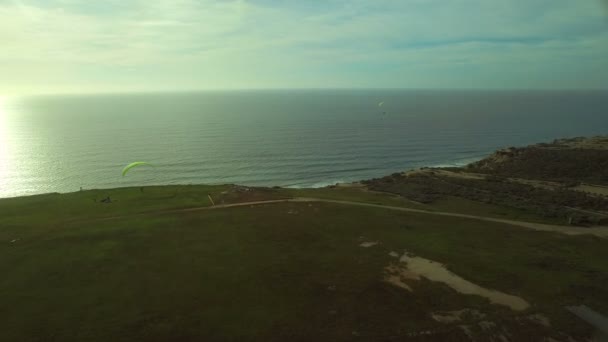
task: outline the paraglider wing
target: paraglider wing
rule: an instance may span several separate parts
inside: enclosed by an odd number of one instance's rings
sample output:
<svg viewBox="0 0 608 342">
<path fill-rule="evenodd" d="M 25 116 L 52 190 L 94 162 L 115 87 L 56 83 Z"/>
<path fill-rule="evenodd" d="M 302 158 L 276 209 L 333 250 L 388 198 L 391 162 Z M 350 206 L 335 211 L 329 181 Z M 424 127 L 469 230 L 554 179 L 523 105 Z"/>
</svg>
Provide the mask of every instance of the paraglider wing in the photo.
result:
<svg viewBox="0 0 608 342">
<path fill-rule="evenodd" d="M 132 168 L 144 165 L 152 165 L 146 162 L 134 162 L 123 168 L 122 174 L 123 178 Z"/>
</svg>

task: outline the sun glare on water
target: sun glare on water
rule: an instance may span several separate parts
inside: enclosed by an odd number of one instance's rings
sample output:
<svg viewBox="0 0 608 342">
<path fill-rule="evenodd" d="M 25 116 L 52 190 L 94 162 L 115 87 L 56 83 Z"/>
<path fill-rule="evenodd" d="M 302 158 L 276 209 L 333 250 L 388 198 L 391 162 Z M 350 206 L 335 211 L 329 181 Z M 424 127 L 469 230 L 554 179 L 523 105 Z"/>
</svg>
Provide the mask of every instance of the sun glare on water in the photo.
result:
<svg viewBox="0 0 608 342">
<path fill-rule="evenodd" d="M 3 193 L 7 191 L 9 186 L 8 182 L 9 160 L 8 133 L 6 127 L 7 116 L 6 103 L 6 99 L 0 95 L 0 197 L 2 197 Z"/>
</svg>

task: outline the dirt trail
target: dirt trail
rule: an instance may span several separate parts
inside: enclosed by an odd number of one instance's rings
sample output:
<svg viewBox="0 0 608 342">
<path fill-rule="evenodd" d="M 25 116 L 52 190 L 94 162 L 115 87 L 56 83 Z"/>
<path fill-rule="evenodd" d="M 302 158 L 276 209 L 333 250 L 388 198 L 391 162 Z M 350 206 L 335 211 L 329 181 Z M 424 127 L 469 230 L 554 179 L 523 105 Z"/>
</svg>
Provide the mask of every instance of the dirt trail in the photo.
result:
<svg viewBox="0 0 608 342">
<path fill-rule="evenodd" d="M 581 235 L 588 234 L 606 238 L 608 237 L 608 227 L 602 227 L 582 228 L 554 225 L 503 219 L 481 216 L 463 214 L 446 212 L 430 211 L 418 209 L 382 205 L 357 202 L 311 198 L 295 198 L 287 201 L 296 202 L 322 202 L 362 206 L 388 209 L 393 210 L 418 213 L 441 216 L 465 218 L 493 222 L 502 223 L 532 229 L 542 231 L 546 231 L 557 232 L 570 235 Z"/>
<path fill-rule="evenodd" d="M 432 211 L 409 208 L 359 202 L 326 199 L 297 197 L 298 198 L 258 201 L 228 204 L 191 208 L 152 212 L 155 214 L 167 214 L 185 212 L 192 212 L 208 210 L 214 210 L 227 208 L 249 206 L 289 202 L 318 202 L 367 207 L 379 208 L 398 211 L 440 216 L 454 217 L 501 223 L 541 231 L 557 232 L 569 235 L 594 235 L 599 237 L 608 238 L 608 227 L 603 227 L 581 228 L 519 221 L 472 215 L 446 212 Z M 152 213 L 142 213 L 140 214 L 102 218 L 102 220 L 107 220 L 148 215 Z"/>
<path fill-rule="evenodd" d="M 599 185 L 587 184 L 582 184 L 572 189 L 574 190 L 591 193 L 596 195 L 607 196 L 608 198 L 608 186 Z"/>
</svg>

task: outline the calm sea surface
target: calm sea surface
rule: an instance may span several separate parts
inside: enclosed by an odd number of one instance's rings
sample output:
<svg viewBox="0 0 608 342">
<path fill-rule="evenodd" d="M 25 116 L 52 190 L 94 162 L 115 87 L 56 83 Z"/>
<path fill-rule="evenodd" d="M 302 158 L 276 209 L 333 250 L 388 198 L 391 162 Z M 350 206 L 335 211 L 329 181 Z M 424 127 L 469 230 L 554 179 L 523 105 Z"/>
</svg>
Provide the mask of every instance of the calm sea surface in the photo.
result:
<svg viewBox="0 0 608 342">
<path fill-rule="evenodd" d="M 247 185 L 273 185 L 295 187 L 314 187 L 381 176 L 399 171 L 423 166 L 462 165 L 480 158 L 498 148 L 553 140 L 557 138 L 584 135 L 608 134 L 608 92 L 498 92 L 486 91 L 317 90 L 313 91 L 246 91 L 168 94 L 59 96 L 6 98 L 0 100 L 0 198 L 50 192 L 69 192 L 84 188 L 101 188 L 155 184 L 237 183 Z M 155 166 L 134 169 L 125 177 L 120 176 L 122 168 L 132 161 L 147 161 Z"/>
</svg>

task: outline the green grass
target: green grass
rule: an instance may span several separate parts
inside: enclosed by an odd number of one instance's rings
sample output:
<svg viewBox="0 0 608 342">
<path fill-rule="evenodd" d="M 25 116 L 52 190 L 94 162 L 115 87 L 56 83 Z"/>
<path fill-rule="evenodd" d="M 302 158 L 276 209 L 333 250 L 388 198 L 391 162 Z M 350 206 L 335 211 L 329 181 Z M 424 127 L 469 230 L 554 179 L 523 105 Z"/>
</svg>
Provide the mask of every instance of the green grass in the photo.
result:
<svg viewBox="0 0 608 342">
<path fill-rule="evenodd" d="M 532 212 L 514 208 L 479 202 L 457 197 L 445 196 L 429 204 L 423 204 L 406 199 L 400 196 L 382 192 L 368 191 L 362 188 L 337 188 L 303 189 L 281 189 L 280 191 L 288 196 L 295 197 L 308 197 L 337 200 L 369 203 L 400 207 L 404 207 L 432 211 L 438 211 L 458 213 L 490 217 L 495 218 L 525 221 L 559 225 L 567 225 L 563 219 L 544 217 Z"/>
<path fill-rule="evenodd" d="M 169 209 L 208 205 L 207 192 L 225 203 L 300 195 L 387 204 L 399 202 L 400 198 L 350 189 L 298 190 L 255 190 L 221 195 L 230 187 L 148 187 L 143 194 L 137 189 L 122 189 L 0 200 L 0 318 L 1 341 L 295 341 L 407 340 L 408 334 L 431 329 L 435 340 L 467 340 L 458 324 L 468 324 L 480 340 L 488 339 L 491 332 L 484 331 L 473 321 L 446 325 L 430 319 L 431 312 L 475 307 L 489 316 L 485 319 L 507 329 L 512 340 L 540 340 L 544 335 L 562 339 L 564 333 L 577 337 L 590 335 L 589 328 L 565 312 L 563 305 L 584 304 L 608 313 L 608 241 L 599 238 L 540 232 L 495 223 L 327 203 L 283 203 L 182 213 L 162 213 Z M 396 260 L 387 253 L 406 250 L 447 265 L 455 273 L 477 284 L 523 297 L 533 305 L 526 313 L 516 313 L 475 296 L 463 296 L 440 284 L 424 280 L 413 284 L 413 294 L 383 282 L 383 268 Z M 555 330 L 529 324 L 521 317 L 539 311 L 552 319 Z M 102 197 L 109 195 L 118 202 L 106 205 L 94 202 L 91 195 Z M 359 248 L 360 241 L 381 241 L 377 247 Z"/>
<path fill-rule="evenodd" d="M 175 186 L 153 186 L 145 187 L 142 193 L 139 188 L 125 188 L 90 190 L 65 194 L 59 194 L 55 193 L 42 195 L 4 199 L 0 199 L 0 222 L 7 226 L 22 226 L 28 224 L 36 224 L 45 228 L 62 222 L 121 216 L 189 208 L 212 206 L 208 196 L 212 196 L 216 204 L 284 198 L 287 196 L 270 189 L 255 189 L 245 192 L 230 191 L 235 187 L 228 185 L 211 186 L 203 185 L 179 185 Z M 109 196 L 113 203 L 105 204 L 100 201 Z"/>
<path fill-rule="evenodd" d="M 371 203 L 374 204 L 422 209 L 430 209 L 428 206 L 408 200 L 396 195 L 385 193 L 370 191 L 360 188 L 336 187 L 338 188 L 295 189 L 281 189 L 280 191 L 290 197 L 306 197 L 357 202 Z"/>
<path fill-rule="evenodd" d="M 140 188 L 124 188 L 82 191 L 63 195 L 54 193 L 43 195 L 4 199 L 0 199 L 0 208 L 5 216 L 18 217 L 19 221 L 26 220 L 30 222 L 40 221 L 98 217 L 138 213 L 163 209 L 173 209 L 196 206 L 205 206 L 210 204 L 207 193 L 217 194 L 225 190 L 228 186 L 200 186 L 166 186 L 144 187 L 144 193 L 140 192 Z M 102 205 L 101 200 L 109 196 L 114 203 Z"/>
<path fill-rule="evenodd" d="M 202 207 L 212 205 L 207 197 L 209 193 L 217 204 L 224 204 L 250 201 L 280 199 L 295 197 L 308 197 L 369 203 L 434 211 L 446 211 L 501 218 L 524 220 L 535 222 L 558 223 L 558 221 L 540 217 L 525 211 L 476 202 L 458 198 L 445 198 L 428 205 L 414 202 L 392 194 L 370 191 L 360 188 L 278 189 L 258 188 L 246 188 L 250 191 L 234 191 L 235 187 L 230 185 L 209 186 L 205 185 L 178 185 L 174 186 L 155 186 L 145 187 L 143 193 L 138 188 L 126 188 L 91 190 L 66 194 L 51 194 L 5 199 L 0 199 L 0 224 L 20 226 L 26 223 L 40 223 L 48 226 L 62 221 L 110 217 L 189 208 Z M 109 196 L 112 200 L 112 204 L 104 204 L 99 201 Z"/>
</svg>

